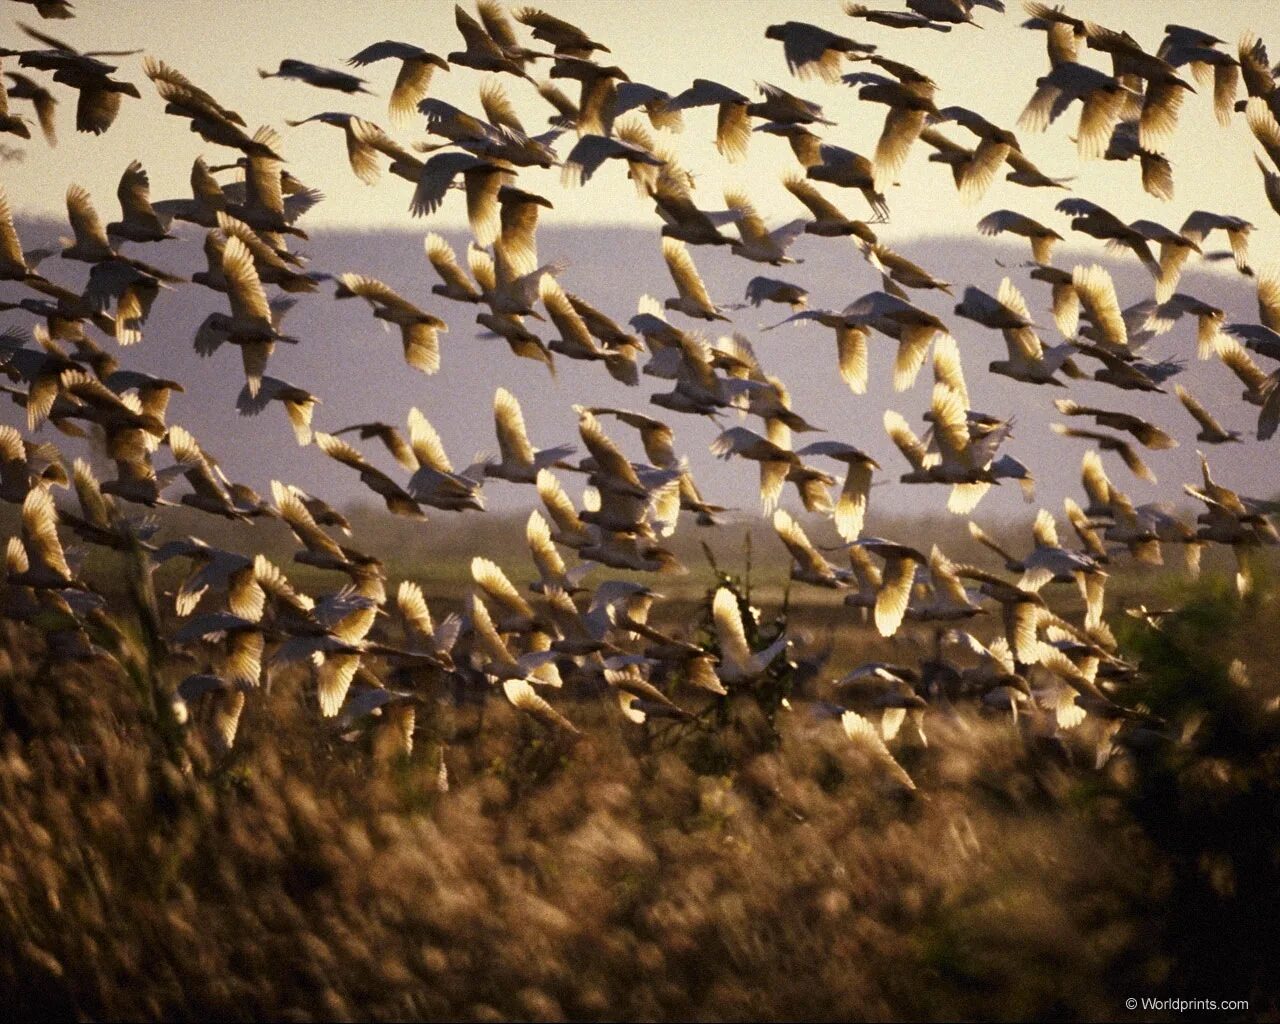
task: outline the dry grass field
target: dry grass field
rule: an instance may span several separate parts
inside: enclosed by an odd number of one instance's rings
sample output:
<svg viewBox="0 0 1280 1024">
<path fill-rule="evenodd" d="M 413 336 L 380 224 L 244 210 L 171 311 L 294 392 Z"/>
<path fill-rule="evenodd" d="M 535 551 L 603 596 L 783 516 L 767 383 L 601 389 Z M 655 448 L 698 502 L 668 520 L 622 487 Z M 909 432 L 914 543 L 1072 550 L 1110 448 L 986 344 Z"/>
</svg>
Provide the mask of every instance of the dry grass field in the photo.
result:
<svg viewBox="0 0 1280 1024">
<path fill-rule="evenodd" d="M 592 693 L 571 694 L 560 705 L 582 732 L 570 739 L 501 703 L 458 699 L 442 686 L 419 712 L 412 753 L 379 754 L 378 730 L 319 729 L 299 693 L 306 676 L 284 671 L 245 711 L 234 748 L 224 751 L 206 721 L 178 732 L 162 705 L 175 680 L 152 678 L 136 637 L 115 638 L 118 663 L 52 664 L 34 630 L 7 626 L 0 662 L 0 997 L 14 1018 L 728 1019 L 1094 1019 L 1116 1016 L 1123 997 L 1211 990 L 1251 1000 L 1252 1017 L 1275 1014 L 1276 963 L 1271 954 L 1280 832 L 1257 825 L 1280 816 L 1280 650 L 1269 583 L 1243 604 L 1223 576 L 1176 585 L 1182 608 L 1154 629 L 1133 618 L 1116 623 L 1123 651 L 1145 669 L 1121 698 L 1161 716 L 1178 739 L 1135 733 L 1113 750 L 1092 723 L 1052 740 L 997 714 L 935 700 L 923 741 L 901 740 L 894 750 L 914 789 L 811 708 L 827 694 L 801 664 L 710 704 L 700 719 L 632 725 Z M 790 606 L 788 630 L 828 639 L 841 662 L 893 657 L 896 643 L 812 603 Z M 691 618 L 706 613 L 695 589 L 714 580 L 708 567 L 682 581 Z M 757 594 L 766 623 L 782 606 Z M 760 553 L 756 572 L 778 559 Z"/>
</svg>

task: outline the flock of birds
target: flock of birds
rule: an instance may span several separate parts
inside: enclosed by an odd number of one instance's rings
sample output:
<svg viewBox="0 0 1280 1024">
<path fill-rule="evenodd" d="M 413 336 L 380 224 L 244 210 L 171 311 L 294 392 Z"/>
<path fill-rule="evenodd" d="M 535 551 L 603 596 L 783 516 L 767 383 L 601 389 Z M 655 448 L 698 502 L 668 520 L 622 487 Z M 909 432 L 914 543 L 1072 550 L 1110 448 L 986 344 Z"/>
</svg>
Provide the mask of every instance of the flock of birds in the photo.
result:
<svg viewBox="0 0 1280 1024">
<path fill-rule="evenodd" d="M 448 312 L 473 307 L 480 332 L 553 371 L 555 357 L 591 362 L 626 387 L 647 375 L 672 385 L 649 400 L 672 414 L 735 420 L 714 439 L 714 454 L 758 464 L 760 497 L 802 585 L 835 589 L 887 638 L 909 621 L 937 626 L 935 653 L 913 666 L 872 663 L 830 683 L 840 702 L 811 701 L 910 784 L 887 747 L 908 721 L 920 734 L 930 705 L 969 698 L 1047 736 L 1096 720 L 1105 736 L 1162 725 L 1116 699 L 1116 684 L 1137 670 L 1118 655 L 1104 612 L 1107 566 L 1123 556 L 1158 564 L 1167 545 L 1180 545 L 1193 572 L 1206 544 L 1231 546 L 1246 590 L 1251 548 L 1279 543 L 1272 505 L 1217 484 L 1203 455 L 1202 481 L 1183 488 L 1202 508 L 1194 523 L 1163 502 L 1137 506 L 1107 475 L 1099 453 L 1115 452 L 1135 476 L 1153 479 L 1137 447 L 1159 452 L 1178 443 L 1163 429 L 1123 410 L 1057 399 L 1061 435 L 1090 442 L 1081 470 L 1086 502 L 1064 502 L 1075 545 L 1064 544 L 1053 512 L 1040 509 L 1026 553 L 1011 553 L 970 523 L 1001 563 L 994 572 L 862 532 L 872 485 L 884 468 L 856 444 L 830 439 L 794 446 L 793 435 L 816 430 L 738 332 L 710 342 L 686 322 L 723 323 L 747 304 L 789 307 L 788 323 L 834 330 L 840 376 L 855 395 L 868 391 L 868 347 L 896 343 L 892 388 L 909 390 L 928 362 L 934 382 L 922 432 L 890 410 L 883 426 L 908 464 L 900 482 L 947 487 L 949 511 L 967 516 L 992 486 L 1011 479 L 1032 494 L 1032 469 L 1002 450 L 1011 422 L 971 408 L 960 351 L 945 321 L 914 298 L 951 287 L 879 240 L 891 185 L 911 158 L 946 164 L 963 199 L 978 203 L 998 174 L 1025 188 L 1067 188 L 1032 164 L 1021 144 L 1081 104 L 1075 137 L 1080 159 L 1137 160 L 1146 191 L 1171 199 L 1173 170 L 1163 154 L 1182 107 L 1207 86 L 1223 126 L 1243 118 L 1266 154 L 1258 159 L 1268 200 L 1280 212 L 1280 92 L 1262 40 L 1244 38 L 1235 53 L 1207 31 L 1170 24 L 1154 53 L 1128 35 L 1028 0 L 1024 28 L 1046 34 L 1049 62 L 1015 127 L 1001 126 L 962 106 L 943 106 L 930 76 L 884 54 L 899 33 L 962 31 L 1001 0 L 907 0 L 902 10 L 844 4 L 855 25 L 882 33 L 884 47 L 795 20 L 767 27 L 795 78 L 854 87 L 861 116 L 884 119 L 871 157 L 823 141 L 833 122 L 816 102 L 763 82 L 756 97 L 703 78 L 673 96 L 605 63 L 609 48 L 575 26 L 531 6 L 511 13 L 533 36 L 527 47 L 497 0 L 478 0 L 478 17 L 455 7 L 463 48 L 442 57 L 408 41 L 377 41 L 349 58 L 353 67 L 396 70 L 388 111 L 398 131 L 426 128 L 426 140 L 407 143 L 358 115 L 330 110 L 288 125 L 339 128 L 354 175 L 372 184 L 386 171 L 411 184 L 410 213 L 429 218 L 461 189 L 472 235 L 464 267 L 441 234 L 427 234 L 424 253 L 438 277 L 430 312 L 367 275 L 308 270 L 299 222 L 324 197 L 288 171 L 280 132 L 248 123 L 163 60 L 146 56 L 141 68 L 171 114 L 226 157 L 193 163 L 190 198 L 152 200 L 147 171 L 136 161 L 119 178 L 121 219 L 104 225 L 87 190 L 73 185 L 65 199 L 73 237 L 58 252 L 24 252 L 7 197 L 0 189 L 0 278 L 22 292 L 0 308 L 36 318 L 0 335 L 2 388 L 26 414 L 26 431 L 0 425 L 0 499 L 21 507 L 21 534 L 7 540 L 2 615 L 41 627 L 56 658 L 106 657 L 94 640 L 113 612 L 64 551 L 64 539 L 134 554 L 148 569 L 176 560 L 188 568 L 165 616 L 172 655 L 199 668 L 176 687 L 175 706 L 231 747 L 244 704 L 283 666 L 305 666 L 319 711 L 348 729 L 374 723 L 398 750 L 411 748 L 418 704 L 441 694 L 499 694 L 555 731 L 577 732 L 555 691 L 606 694 L 630 721 L 693 718 L 690 706 L 749 685 L 779 659 L 803 659 L 798 638 L 771 633 L 732 588 L 713 594 L 714 643 L 654 624 L 659 593 L 630 574 L 683 571 L 665 542 L 684 513 L 709 528 L 726 509 L 704 498 L 664 419 L 623 408 L 576 405 L 580 444 L 533 445 L 515 394 L 499 386 L 493 405 L 499 456 L 456 469 L 426 414 L 414 407 L 400 425 L 368 421 L 325 432 L 311 426 L 318 396 L 267 372 L 289 308 L 308 292 L 359 299 L 401 338 L 405 363 L 425 375 L 440 371 Z M 1092 378 L 1108 391 L 1163 392 L 1183 363 L 1146 358 L 1142 347 L 1185 317 L 1196 324 L 1199 359 L 1218 359 L 1240 379 L 1264 441 L 1280 420 L 1280 371 L 1266 373 L 1253 358 L 1280 359 L 1280 267 L 1253 272 L 1247 248 L 1253 225 L 1233 215 L 1196 209 L 1176 231 L 1072 196 L 1057 205 L 1074 229 L 1138 259 L 1151 274 L 1152 292 L 1125 308 L 1103 266 L 1054 267 L 1058 230 L 1006 208 L 981 216 L 978 231 L 1024 237 L 1061 341 L 1050 345 L 1011 277 L 993 294 L 968 286 L 953 313 L 1001 334 L 1009 354 L 988 369 L 1028 388 Z M 477 555 L 463 616 L 434 617 L 421 586 L 405 580 L 390 594 L 383 564 L 354 546 L 346 518 L 297 484 L 273 481 L 269 500 L 229 478 L 199 440 L 165 416 L 178 382 L 125 366 L 153 306 L 183 296 L 218 293 L 193 342 L 201 357 L 239 349 L 246 381 L 236 407 L 247 416 L 281 405 L 296 438 L 349 468 L 397 515 L 423 519 L 425 508 L 481 512 L 492 481 L 537 489 L 526 536 L 539 579 L 523 594 L 495 561 Z M 518 186 L 521 169 L 559 167 L 566 189 L 623 171 L 661 219 L 660 246 L 677 294 L 662 301 L 646 295 L 625 326 L 561 284 L 567 266 L 538 261 L 537 226 L 552 201 Z M 77 131 L 104 134 L 139 90 L 114 64 L 24 24 L 29 48 L 1 49 L 8 91 L 0 90 L 0 131 L 27 141 L 36 125 L 54 146 L 60 103 L 74 93 Z M 707 209 L 672 146 L 687 117 L 700 132 L 704 107 L 714 108 L 715 145 L 726 161 L 743 161 L 756 132 L 785 137 L 796 159 L 783 181 L 806 215 L 771 230 L 740 189 Z M 770 268 L 796 264 L 788 250 L 803 233 L 865 259 L 882 285 L 838 310 L 808 309 L 806 288 L 790 279 L 752 276 L 742 306 L 713 302 L 692 255 L 703 244 Z M 1227 323 L 1223 310 L 1177 289 L 1181 270 L 1216 234 L 1226 238 L 1239 273 L 1257 278 L 1258 323 Z M 252 524 L 264 515 L 284 521 L 300 545 L 294 560 L 330 573 L 342 586 L 307 595 L 252 544 Z M 176 503 L 243 524 L 244 551 L 218 550 L 194 535 L 157 545 L 155 507 Z M 178 224 L 203 230 L 207 268 L 184 280 L 136 254 L 160 252 Z M 370 91 L 358 75 L 290 58 L 259 74 L 346 96 Z M 43 426 L 100 443 L 116 475 L 105 480 L 37 435 Z M 482 71 L 477 113 L 430 96 L 435 72 Z M 1173 385 L 1205 446 L 1242 441 L 1182 386 Z M 779 502 L 789 483 L 807 512 L 830 519 L 841 543 L 821 549 Z M 534 134 L 517 117 L 504 82 L 546 98 L 550 129 Z M 57 283 L 59 260 L 90 265 L 82 292 Z M 73 17 L 70 0 L 26 0 L 45 18 Z M 1082 613 L 1054 612 L 1049 595 L 1079 590 Z M 968 624 L 998 608 L 994 640 L 979 641 Z M 616 435 L 635 432 L 645 459 L 628 458 Z M 569 473 L 586 477 L 580 506 L 565 489 Z M 369 449 L 385 446 L 397 469 L 378 468 Z"/>
</svg>

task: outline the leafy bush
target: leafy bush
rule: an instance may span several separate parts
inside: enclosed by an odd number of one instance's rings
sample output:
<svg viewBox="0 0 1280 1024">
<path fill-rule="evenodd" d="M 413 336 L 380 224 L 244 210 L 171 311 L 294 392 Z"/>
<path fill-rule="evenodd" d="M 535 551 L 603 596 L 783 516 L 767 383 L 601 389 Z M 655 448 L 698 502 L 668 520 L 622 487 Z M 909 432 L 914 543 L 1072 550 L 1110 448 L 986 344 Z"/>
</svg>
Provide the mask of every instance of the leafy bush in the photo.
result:
<svg viewBox="0 0 1280 1024">
<path fill-rule="evenodd" d="M 1162 856 L 1168 872 L 1163 899 L 1172 974 L 1183 991 L 1234 993 L 1260 1007 L 1280 989 L 1280 977 L 1271 942 L 1280 914 L 1280 702 L 1277 684 L 1274 591 L 1264 585 L 1243 603 L 1227 583 L 1210 581 L 1190 592 L 1178 608 L 1154 624 L 1134 625 L 1122 639 L 1142 664 L 1134 695 L 1170 724 L 1171 740 L 1140 734 L 1132 752 L 1133 777 L 1125 800 L 1129 811 Z"/>
</svg>

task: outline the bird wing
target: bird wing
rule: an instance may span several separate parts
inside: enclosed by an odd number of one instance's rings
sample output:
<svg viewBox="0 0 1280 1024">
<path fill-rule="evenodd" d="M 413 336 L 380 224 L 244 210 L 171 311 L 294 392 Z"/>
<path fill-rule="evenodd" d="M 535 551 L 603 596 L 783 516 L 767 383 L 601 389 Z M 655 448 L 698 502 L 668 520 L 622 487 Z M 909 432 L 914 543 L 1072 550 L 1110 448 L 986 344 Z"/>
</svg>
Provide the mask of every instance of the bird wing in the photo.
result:
<svg viewBox="0 0 1280 1024">
<path fill-rule="evenodd" d="M 732 189 L 725 192 L 726 206 L 737 214 L 736 225 L 743 240 L 752 245 L 769 245 L 769 233 L 765 225 L 744 191 L 737 189 Z"/>
<path fill-rule="evenodd" d="M 476 166 L 480 162 L 472 154 L 464 152 L 445 152 L 433 155 L 425 161 L 419 171 L 415 189 L 411 200 L 410 209 L 413 216 L 418 217 L 433 213 L 439 208 L 458 174 Z"/>
<path fill-rule="evenodd" d="M 479 293 L 461 268 L 449 243 L 437 233 L 429 232 L 424 239 L 424 250 L 434 270 L 450 290 L 479 298 Z"/>
<path fill-rule="evenodd" d="M 713 617 L 722 657 L 731 663 L 735 668 L 745 668 L 751 660 L 751 652 L 747 643 L 738 599 L 732 591 L 722 586 L 716 592 L 713 599 Z"/>
<path fill-rule="evenodd" d="M 707 308 L 714 306 L 694 264 L 693 260 L 683 242 L 673 238 L 663 237 L 662 242 L 663 255 L 680 297 Z"/>
<path fill-rule="evenodd" d="M 1095 90 L 1083 96 L 1081 113 L 1077 134 L 1078 153 L 1082 159 L 1097 159 L 1103 156 L 1109 144 L 1113 129 L 1127 101 L 1126 93 L 1122 90 L 1112 91 Z"/>
<path fill-rule="evenodd" d="M 233 317 L 238 320 L 255 321 L 270 327 L 272 323 L 272 313 L 249 249 L 238 237 L 229 236 L 224 246 L 222 256 L 222 270 L 228 285 L 228 297 Z"/>
<path fill-rule="evenodd" d="M 636 487 L 641 485 L 633 466 L 616 445 L 605 433 L 597 418 L 585 408 L 579 408 L 579 430 L 584 443 L 603 473 Z"/>
<path fill-rule="evenodd" d="M 12 211 L 4 188 L 0 185 L 0 264 L 12 269 L 25 269 L 27 265 L 18 235 L 14 226 Z"/>
<path fill-rule="evenodd" d="M 854 394 L 865 394 L 867 389 L 868 375 L 868 350 L 869 328 L 841 323 L 836 328 L 837 355 L 839 371 L 842 378 Z"/>
<path fill-rule="evenodd" d="M 342 273 L 337 278 L 344 289 L 353 295 L 364 299 L 377 310 L 379 307 L 414 314 L 421 314 L 420 310 L 399 295 L 387 285 L 377 279 L 352 273 Z"/>
<path fill-rule="evenodd" d="M 515 666 L 515 659 L 495 627 L 487 607 L 478 595 L 472 594 L 470 605 L 470 617 L 474 643 L 492 663 L 504 666 Z"/>
<path fill-rule="evenodd" d="M 402 325 L 402 342 L 405 361 L 411 367 L 427 374 L 433 374 L 440 369 L 439 334 L 448 328 L 434 316 L 423 320 L 416 320 Z"/>
<path fill-rule="evenodd" d="M 531 684 L 526 679 L 510 679 L 503 682 L 503 691 L 512 705 L 551 727 L 558 729 L 576 736 L 580 732 L 571 722 L 558 712 L 543 698 L 535 692 Z"/>
<path fill-rule="evenodd" d="M 970 406 L 969 396 L 963 373 L 958 347 L 954 338 L 947 333 L 939 337 L 934 347 L 933 363 L 935 382 L 945 384 L 958 395 L 961 402 L 966 409 Z"/>
<path fill-rule="evenodd" d="M 883 764 L 894 780 L 909 790 L 916 790 L 916 784 L 889 751 L 879 731 L 869 720 L 855 711 L 846 710 L 841 717 L 841 725 L 846 735 L 852 743 Z"/>
<path fill-rule="evenodd" d="M 943 454 L 943 460 L 966 465 L 969 458 L 969 433 L 965 406 L 959 394 L 943 382 L 934 385 L 931 406 L 935 430 L 934 435 Z"/>
<path fill-rule="evenodd" d="M 495 426 L 499 448 L 503 460 L 530 467 L 534 465 L 535 453 L 527 434 L 521 408 L 516 398 L 505 388 L 499 387 L 495 393 L 494 404 Z"/>
<path fill-rule="evenodd" d="M 811 573 L 825 577 L 833 577 L 831 567 L 813 546 L 800 524 L 795 521 L 786 510 L 779 508 L 773 513 L 773 525 L 776 532 L 796 562 Z"/>
<path fill-rule="evenodd" d="M 1102 266 L 1095 264 L 1088 267 L 1076 267 L 1073 272 L 1072 281 L 1076 293 L 1089 316 L 1101 333 L 1106 342 L 1114 346 L 1128 346 L 1128 330 L 1122 314 L 1111 277 Z"/>
<path fill-rule="evenodd" d="M 23 502 L 21 516 L 23 536 L 28 552 L 33 554 L 37 563 L 67 581 L 74 577 L 68 564 L 57 532 L 58 514 L 51 491 L 47 488 L 35 487 L 30 490 Z"/>
<path fill-rule="evenodd" d="M 876 146 L 874 160 L 876 188 L 881 191 L 895 179 L 905 163 L 908 152 L 924 127 L 927 113 L 922 110 L 891 106 Z"/>
<path fill-rule="evenodd" d="M 905 325 L 901 329 L 894 367 L 894 389 L 901 392 L 908 389 L 913 385 L 928 352 L 928 346 L 938 332 L 937 328 L 927 325 Z"/>
<path fill-rule="evenodd" d="M 428 53 L 404 57 L 390 95 L 388 107 L 393 121 L 403 123 L 411 119 L 416 112 L 418 104 L 427 94 L 435 68 L 442 65 L 447 71 L 448 65 L 440 58 Z"/>
<path fill-rule="evenodd" d="M 414 582 L 407 580 L 401 582 L 396 595 L 397 608 L 406 626 L 406 630 L 421 639 L 434 640 L 435 626 L 421 586 Z"/>
<path fill-rule="evenodd" d="M 212 466 L 193 435 L 182 427 L 175 425 L 168 431 L 168 442 L 175 459 L 183 468 L 184 474 L 196 493 L 202 496 L 211 498 L 221 503 L 230 504 L 225 489 L 215 476 Z"/>
<path fill-rule="evenodd" d="M 562 171 L 562 184 L 567 186 L 585 184 L 606 160 L 626 155 L 628 149 L 616 139 L 584 132 L 565 159 Z"/>
<path fill-rule="evenodd" d="M 566 572 L 566 566 L 552 540 L 549 526 L 536 509 L 531 511 L 526 527 L 526 539 L 539 572 L 543 579 L 562 579 Z"/>
<path fill-rule="evenodd" d="M 907 459 L 914 469 L 923 469 L 928 454 L 923 444 L 911 429 L 906 420 L 898 413 L 892 410 L 886 410 L 883 420 L 884 427 L 893 442 Z"/>
<path fill-rule="evenodd" d="M 785 27 L 783 37 L 784 58 L 790 71 L 802 80 L 817 77 L 826 82 L 834 84 L 840 81 L 840 71 L 844 65 L 845 47 L 853 48 L 858 46 L 816 26 L 798 22 L 789 22 Z"/>
<path fill-rule="evenodd" d="M 504 126 L 522 135 L 526 133 L 523 125 L 516 114 L 515 109 L 501 81 L 491 77 L 483 82 L 480 89 L 480 101 L 488 121 L 494 126 Z"/>
<path fill-rule="evenodd" d="M 120 180 L 117 191 L 117 195 L 126 221 L 138 219 L 149 220 L 156 216 L 150 202 L 150 188 L 149 177 L 139 161 L 135 160 L 127 167 Z"/>
<path fill-rule="evenodd" d="M 484 27 L 490 38 L 494 41 L 505 51 L 519 51 L 520 49 L 513 27 L 504 9 L 498 0 L 477 0 L 477 10 Z"/>
<path fill-rule="evenodd" d="M 857 461 L 849 464 L 847 474 L 834 510 L 834 518 L 837 529 L 843 539 L 850 541 L 857 539 L 863 527 L 873 474 L 873 464 L 869 461 Z"/>
<path fill-rule="evenodd" d="M 694 107 L 731 103 L 746 104 L 750 102 L 749 97 L 729 87 L 708 79 L 695 79 L 689 87 L 670 100 L 667 104 L 668 110 L 677 111 Z"/>
<path fill-rule="evenodd" d="M 77 244 L 88 245 L 104 249 L 111 248 L 101 220 L 93 205 L 89 192 L 81 186 L 72 184 L 67 191 L 66 200 L 69 219 Z"/>
<path fill-rule="evenodd" d="M 519 593 L 500 567 L 489 559 L 477 556 L 472 559 L 471 570 L 473 578 L 489 597 L 513 613 L 532 617 L 532 609 Z"/>
<path fill-rule="evenodd" d="M 539 496 L 560 531 L 579 537 L 586 536 L 586 528 L 579 517 L 575 507 L 553 473 L 546 469 L 542 469 L 537 473 L 536 484 Z"/>
<path fill-rule="evenodd" d="M 845 219 L 837 207 L 819 192 L 813 184 L 798 174 L 792 173 L 784 179 L 784 186 L 807 208 L 811 211 L 816 219 L 822 220 L 829 219 L 838 221 Z"/>
<path fill-rule="evenodd" d="M 442 473 L 453 473 L 453 468 L 444 450 L 438 433 L 417 407 L 411 407 L 408 416 L 408 427 L 410 435 L 410 445 L 421 466 L 425 466 Z"/>
<path fill-rule="evenodd" d="M 305 494 L 295 487 L 272 480 L 272 494 L 279 513 L 305 547 L 313 551 L 325 553 L 341 561 L 346 561 L 346 557 L 338 545 L 316 522 L 306 503 Z"/>
<path fill-rule="evenodd" d="M 1222 335 L 1217 340 L 1216 351 L 1222 361 L 1246 386 L 1250 392 L 1257 393 L 1267 380 L 1267 376 L 1238 341 L 1233 337 Z"/>
<path fill-rule="evenodd" d="M 109 528 L 112 520 L 111 511 L 102 492 L 98 481 L 89 463 L 78 457 L 73 464 L 73 478 L 78 501 L 86 520 L 99 527 Z"/>
<path fill-rule="evenodd" d="M 495 257 L 505 258 L 512 269 L 511 277 L 515 278 L 533 272 L 537 266 L 536 230 L 540 203 L 535 200 L 541 197 L 525 196 L 502 189 L 497 194 L 500 210 L 500 234 L 495 246 Z"/>
<path fill-rule="evenodd" d="M 895 635 L 903 620 L 915 580 L 917 562 L 904 554 L 894 552 L 886 555 L 880 588 L 877 594 L 874 609 L 874 617 L 878 632 L 886 638 Z"/>
<path fill-rule="evenodd" d="M 718 108 L 717 117 L 716 146 L 718 151 L 731 162 L 737 162 L 745 158 L 747 150 L 752 134 L 751 120 L 746 106 L 737 102 L 723 104 Z"/>
<path fill-rule="evenodd" d="M 362 453 L 343 440 L 327 433 L 317 431 L 315 435 L 316 446 L 325 454 L 339 462 L 363 473 L 367 472 L 383 476 L 381 472 L 367 462 Z"/>
<path fill-rule="evenodd" d="M 539 295 L 562 339 L 570 348 L 593 354 L 599 351 L 585 323 L 569 300 L 563 289 L 552 274 L 543 274 L 539 283 Z"/>
</svg>

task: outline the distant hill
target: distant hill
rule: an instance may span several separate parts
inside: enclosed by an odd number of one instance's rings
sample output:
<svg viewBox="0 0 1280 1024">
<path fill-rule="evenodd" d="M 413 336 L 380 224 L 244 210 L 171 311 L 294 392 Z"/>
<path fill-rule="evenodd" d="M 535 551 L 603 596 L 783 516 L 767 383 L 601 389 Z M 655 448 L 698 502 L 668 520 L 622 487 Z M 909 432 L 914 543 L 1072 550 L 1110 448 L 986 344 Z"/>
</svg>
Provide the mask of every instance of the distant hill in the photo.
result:
<svg viewBox="0 0 1280 1024">
<path fill-rule="evenodd" d="M 436 280 L 422 252 L 423 230 L 363 233 L 318 229 L 298 248 L 310 256 L 313 270 L 355 271 L 379 278 L 451 324 L 442 344 L 442 370 L 430 378 L 404 366 L 397 333 L 385 333 L 362 301 L 333 302 L 331 284 L 302 299 L 287 318 L 287 330 L 303 340 L 298 346 L 279 346 L 268 371 L 322 396 L 315 424 L 325 431 L 376 418 L 402 425 L 409 406 L 418 406 L 438 429 L 454 464 L 466 464 L 478 452 L 496 450 L 490 408 L 495 387 L 506 386 L 520 399 L 536 446 L 577 441 L 573 403 L 609 404 L 654 412 L 647 396 L 670 385 L 644 376 L 638 388 L 625 388 L 595 366 L 558 358 L 555 380 L 537 363 L 513 358 L 502 341 L 477 338 L 473 309 L 429 294 Z M 264 491 L 273 477 L 293 481 L 338 503 L 370 497 L 353 474 L 313 449 L 297 448 L 281 408 L 271 408 L 256 420 L 238 417 L 233 406 L 244 380 L 237 351 L 225 349 L 204 361 L 191 348 L 196 327 L 209 311 L 226 310 L 224 298 L 187 284 L 159 297 L 141 345 L 121 352 L 124 364 L 175 377 L 188 385 L 171 403 L 170 420 L 190 428 L 231 476 Z M 915 301 L 946 319 L 959 342 L 975 408 L 1017 420 L 1006 450 L 1032 467 L 1038 478 L 1038 503 L 1059 511 L 1063 495 L 1076 493 L 1083 442 L 1059 438 L 1049 431 L 1060 389 L 1026 386 L 986 373 L 986 364 L 1004 355 L 1001 337 L 951 313 L 966 283 L 994 292 L 1006 273 L 1022 288 L 1048 342 L 1059 340 L 1048 313 L 1048 286 L 1027 279 L 1028 247 L 987 239 L 938 237 L 897 240 L 886 227 L 885 240 L 954 285 L 955 296 L 918 292 Z M 885 407 L 897 409 L 915 424 L 928 404 L 929 368 L 909 393 L 895 395 L 890 385 L 891 342 L 873 337 L 870 395 L 853 396 L 837 376 L 833 332 L 812 324 L 761 332 L 790 313 L 784 306 L 739 310 L 731 327 L 750 338 L 766 369 L 786 381 L 796 409 L 831 436 L 862 446 L 881 460 L 884 470 L 872 498 L 872 528 L 877 507 L 899 514 L 943 512 L 945 490 L 899 485 L 905 465 L 880 424 Z M 540 257 L 568 263 L 562 282 L 623 323 L 634 312 L 637 298 L 646 292 L 662 299 L 674 292 L 652 230 L 548 227 L 539 232 Z M 725 251 L 701 246 L 693 254 L 715 301 L 741 302 L 746 281 L 757 272 L 808 286 L 811 307 L 840 307 L 879 285 L 878 278 L 846 241 L 803 238 L 795 249 L 803 264 L 778 268 L 748 264 Z M 1076 400 L 1151 416 L 1184 441 L 1179 450 L 1152 454 L 1159 488 L 1136 481 L 1113 456 L 1104 456 L 1114 480 L 1139 501 L 1181 498 L 1180 482 L 1198 476 L 1193 425 L 1173 396 L 1136 395 L 1089 382 L 1071 387 Z M 679 451 L 687 454 L 708 499 L 755 514 L 756 465 L 717 462 L 707 450 L 718 429 L 705 419 L 671 415 Z M 1149 346 L 1153 355 L 1187 359 L 1183 380 L 1227 426 L 1252 432 L 1256 412 L 1239 401 L 1239 387 L 1223 365 L 1194 361 L 1195 323 L 1184 322 Z M 1229 264 L 1202 264 L 1183 276 L 1182 289 L 1226 308 L 1231 319 L 1256 319 L 1253 285 Z M 1280 486 L 1274 450 L 1225 445 L 1211 454 L 1219 477 L 1248 494 L 1270 494 Z M 1102 262 L 1112 271 L 1124 305 L 1151 295 L 1151 278 L 1135 259 L 1099 258 L 1103 251 L 1059 248 L 1055 263 Z M 201 268 L 200 232 L 188 228 L 188 238 L 145 248 L 144 258 L 186 274 Z M 485 489 L 491 509 L 524 509 L 536 500 L 532 490 L 495 481 Z M 1017 487 L 1005 486 L 979 505 L 978 518 L 1025 511 Z M 63 226 L 28 222 L 19 227 L 26 246 L 52 242 Z M 82 283 L 85 267 L 52 258 L 42 269 L 61 282 Z M 610 426 L 611 433 L 639 456 L 631 431 Z M 466 235 L 455 231 L 446 234 L 465 263 Z M 394 463 L 370 443 L 369 456 L 392 471 Z M 29 323 L 26 313 L 6 313 L 4 325 Z M 16 424 L 19 411 L 6 403 L 0 417 Z M 9 299 L 20 289 L 6 282 L 1 295 Z M 683 328 L 701 325 L 671 315 Z"/>
</svg>

